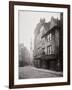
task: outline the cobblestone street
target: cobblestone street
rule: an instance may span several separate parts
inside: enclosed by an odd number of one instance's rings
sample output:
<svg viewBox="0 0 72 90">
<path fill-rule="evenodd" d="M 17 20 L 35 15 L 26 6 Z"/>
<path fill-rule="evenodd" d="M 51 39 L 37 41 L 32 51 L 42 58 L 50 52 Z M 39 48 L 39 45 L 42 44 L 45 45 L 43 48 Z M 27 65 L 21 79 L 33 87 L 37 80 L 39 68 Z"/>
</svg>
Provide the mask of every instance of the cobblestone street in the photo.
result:
<svg viewBox="0 0 72 90">
<path fill-rule="evenodd" d="M 34 78 L 42 78 L 55 77 L 59 77 L 63 76 L 62 72 L 58 72 L 45 69 L 42 69 L 31 66 L 27 66 L 23 67 L 19 67 L 19 78 L 21 79 Z"/>
</svg>

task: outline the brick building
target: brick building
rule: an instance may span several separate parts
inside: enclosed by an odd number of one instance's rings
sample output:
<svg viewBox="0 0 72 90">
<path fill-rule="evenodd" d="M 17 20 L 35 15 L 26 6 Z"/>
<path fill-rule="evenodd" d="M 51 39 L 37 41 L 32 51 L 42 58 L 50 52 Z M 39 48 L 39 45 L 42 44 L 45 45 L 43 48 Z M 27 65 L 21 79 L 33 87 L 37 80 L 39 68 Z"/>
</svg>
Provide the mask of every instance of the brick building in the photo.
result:
<svg viewBox="0 0 72 90">
<path fill-rule="evenodd" d="M 46 23 L 44 18 L 42 19 L 39 20 L 41 21 L 37 24 L 34 34 L 35 34 L 34 43 L 34 64 L 36 67 L 49 69 L 59 71 L 63 71 L 63 15 L 61 12 L 60 16 L 60 20 L 56 19 L 58 18 L 51 17 L 51 21 L 47 22 Z"/>
</svg>

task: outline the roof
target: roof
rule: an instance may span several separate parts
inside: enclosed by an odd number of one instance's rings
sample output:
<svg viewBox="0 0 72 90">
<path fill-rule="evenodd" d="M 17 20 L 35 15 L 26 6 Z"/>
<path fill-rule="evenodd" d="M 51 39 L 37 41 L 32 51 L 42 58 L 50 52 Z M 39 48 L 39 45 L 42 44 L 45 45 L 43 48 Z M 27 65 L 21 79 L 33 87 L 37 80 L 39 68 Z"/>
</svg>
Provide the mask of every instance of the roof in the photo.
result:
<svg viewBox="0 0 72 90">
<path fill-rule="evenodd" d="M 44 23 L 44 27 L 46 31 L 48 31 L 50 27 L 50 22 L 46 23 Z"/>
<path fill-rule="evenodd" d="M 43 36 L 47 35 L 47 33 L 51 31 L 51 30 L 57 26 L 61 27 L 60 19 L 59 21 L 57 18 L 51 17 L 51 20 L 49 22 L 45 22 L 45 20 L 43 23 L 41 22 L 38 23 L 36 27 L 34 32 L 36 36 L 37 35 L 41 32 L 40 31 L 41 27 L 44 26 L 44 29 L 42 33 L 42 37 L 45 37 Z"/>
<path fill-rule="evenodd" d="M 46 23 L 44 23 L 44 24 L 45 31 L 42 35 L 43 38 L 46 34 L 47 36 L 48 31 L 49 32 L 54 28 L 58 26 L 60 26 L 60 20 L 56 19 L 52 17 L 50 22 Z"/>
</svg>

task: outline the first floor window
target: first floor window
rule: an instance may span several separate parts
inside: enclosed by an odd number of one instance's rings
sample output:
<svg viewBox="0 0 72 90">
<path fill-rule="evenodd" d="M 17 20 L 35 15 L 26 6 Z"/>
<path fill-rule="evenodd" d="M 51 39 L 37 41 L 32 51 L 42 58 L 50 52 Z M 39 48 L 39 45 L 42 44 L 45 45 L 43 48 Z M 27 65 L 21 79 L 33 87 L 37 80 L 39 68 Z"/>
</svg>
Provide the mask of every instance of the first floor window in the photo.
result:
<svg viewBox="0 0 72 90">
<path fill-rule="evenodd" d="M 47 53 L 48 55 L 52 54 L 52 46 L 51 45 L 47 47 Z"/>
</svg>

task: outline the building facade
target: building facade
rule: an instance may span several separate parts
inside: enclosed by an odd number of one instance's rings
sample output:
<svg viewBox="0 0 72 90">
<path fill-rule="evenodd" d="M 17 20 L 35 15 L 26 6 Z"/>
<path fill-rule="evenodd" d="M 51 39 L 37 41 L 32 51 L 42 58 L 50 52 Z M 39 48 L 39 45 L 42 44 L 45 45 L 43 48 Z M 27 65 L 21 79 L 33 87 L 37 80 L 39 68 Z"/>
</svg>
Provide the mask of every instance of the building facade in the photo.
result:
<svg viewBox="0 0 72 90">
<path fill-rule="evenodd" d="M 42 19 L 39 20 L 41 21 L 37 24 L 34 34 L 35 34 L 34 43 L 34 65 L 39 68 L 43 68 L 53 70 L 59 71 L 63 71 L 63 15 L 61 12 L 60 19 L 59 21 L 57 18 L 51 17 L 51 21 L 47 22 L 46 23 L 44 18 Z"/>
</svg>

